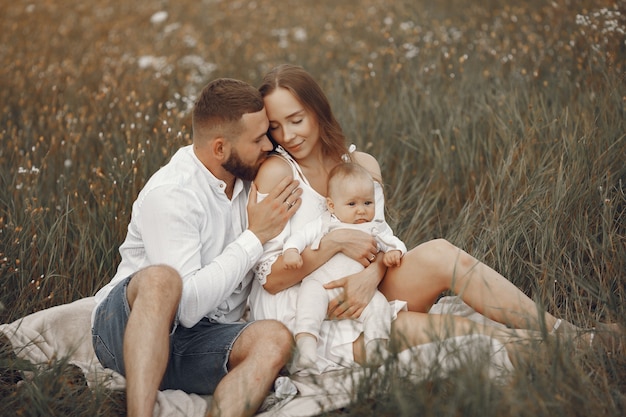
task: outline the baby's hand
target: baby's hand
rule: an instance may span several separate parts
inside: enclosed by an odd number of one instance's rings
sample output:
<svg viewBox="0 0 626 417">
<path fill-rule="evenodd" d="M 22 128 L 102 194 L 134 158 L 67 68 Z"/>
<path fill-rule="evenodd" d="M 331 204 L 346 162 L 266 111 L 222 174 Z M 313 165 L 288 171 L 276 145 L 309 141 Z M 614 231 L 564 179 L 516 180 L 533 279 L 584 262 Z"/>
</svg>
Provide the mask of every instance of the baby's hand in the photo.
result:
<svg viewBox="0 0 626 417">
<path fill-rule="evenodd" d="M 298 269 L 302 266 L 303 262 L 302 257 L 296 249 L 288 249 L 284 252 L 283 257 L 284 265 L 285 269 Z"/>
<path fill-rule="evenodd" d="M 399 250 L 393 250 L 386 252 L 383 256 L 383 262 L 385 266 L 390 267 L 395 267 L 400 266 L 402 254 L 403 253 Z"/>
</svg>

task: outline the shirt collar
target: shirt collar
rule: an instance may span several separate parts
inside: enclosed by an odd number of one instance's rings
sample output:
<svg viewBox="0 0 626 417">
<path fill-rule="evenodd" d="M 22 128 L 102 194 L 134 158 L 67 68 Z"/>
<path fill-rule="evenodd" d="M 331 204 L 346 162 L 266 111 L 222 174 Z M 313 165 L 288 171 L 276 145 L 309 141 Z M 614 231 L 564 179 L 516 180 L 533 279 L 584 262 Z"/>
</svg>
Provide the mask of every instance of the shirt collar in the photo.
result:
<svg viewBox="0 0 626 417">
<path fill-rule="evenodd" d="M 226 186 L 226 182 L 218 178 L 200 161 L 195 153 L 191 147 L 190 152 L 195 163 L 197 164 L 210 187 L 216 191 L 225 194 Z M 245 189 L 243 180 L 236 178 L 234 186 L 233 194 L 232 201 Z"/>
</svg>

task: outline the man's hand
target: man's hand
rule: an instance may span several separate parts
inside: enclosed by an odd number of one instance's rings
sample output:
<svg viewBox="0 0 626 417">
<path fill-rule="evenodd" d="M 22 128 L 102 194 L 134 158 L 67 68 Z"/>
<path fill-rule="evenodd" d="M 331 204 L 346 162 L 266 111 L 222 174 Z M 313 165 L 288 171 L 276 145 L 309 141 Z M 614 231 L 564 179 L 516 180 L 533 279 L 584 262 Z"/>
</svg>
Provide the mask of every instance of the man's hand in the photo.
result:
<svg viewBox="0 0 626 417">
<path fill-rule="evenodd" d="M 359 317 L 374 295 L 381 280 L 386 270 L 380 259 L 368 268 L 358 273 L 350 275 L 328 283 L 323 286 L 327 289 L 343 288 L 343 293 L 330 301 L 328 307 L 327 314 L 329 319 L 355 319 Z"/>
<path fill-rule="evenodd" d="M 301 197 L 302 190 L 298 188 L 299 182 L 286 177 L 269 193 L 267 197 L 260 202 L 257 202 L 257 189 L 255 183 L 252 184 L 247 207 L 248 217 L 248 229 L 254 233 L 263 244 L 277 235 L 282 231 L 289 220 L 301 205 Z"/>
</svg>

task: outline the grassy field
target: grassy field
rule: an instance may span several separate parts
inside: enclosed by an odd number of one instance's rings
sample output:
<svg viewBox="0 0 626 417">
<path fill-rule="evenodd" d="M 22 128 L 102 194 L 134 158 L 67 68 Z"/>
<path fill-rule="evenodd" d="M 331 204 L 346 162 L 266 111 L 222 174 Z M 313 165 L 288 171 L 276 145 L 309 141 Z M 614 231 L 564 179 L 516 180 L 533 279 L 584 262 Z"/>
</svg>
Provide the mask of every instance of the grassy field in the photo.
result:
<svg viewBox="0 0 626 417">
<path fill-rule="evenodd" d="M 257 86 L 266 70 L 282 62 L 301 64 L 321 82 L 350 141 L 378 158 L 384 175 L 389 223 L 410 248 L 434 237 L 444 237 L 496 268 L 545 308 L 584 327 L 598 320 L 626 323 L 626 10 L 624 3 L 603 0 L 429 1 L 414 0 L 220 1 L 26 1 L 0 2 L 0 303 L 1 324 L 35 311 L 92 295 L 115 274 L 132 202 L 145 182 L 190 136 L 190 106 L 205 82 L 221 76 L 244 79 Z M 469 372 L 421 384 L 387 380 L 376 395 L 359 397 L 354 405 L 334 415 L 418 415 L 621 416 L 626 406 L 626 357 L 557 346 L 539 350 L 534 360 L 519 367 L 510 386 L 500 387 Z M 35 369 L 33 384 L 14 385 L 28 367 L 3 350 L 0 354 L 0 415 L 42 416 L 123 415 L 124 394 L 85 390 L 74 370 L 61 360 L 45 372 Z"/>
</svg>

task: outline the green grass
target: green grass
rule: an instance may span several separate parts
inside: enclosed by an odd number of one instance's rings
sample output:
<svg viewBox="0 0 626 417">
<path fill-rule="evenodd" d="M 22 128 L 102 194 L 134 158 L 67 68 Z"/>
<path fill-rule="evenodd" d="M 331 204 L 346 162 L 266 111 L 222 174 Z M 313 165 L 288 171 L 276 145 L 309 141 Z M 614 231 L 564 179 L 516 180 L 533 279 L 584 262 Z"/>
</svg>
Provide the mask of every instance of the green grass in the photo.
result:
<svg viewBox="0 0 626 417">
<path fill-rule="evenodd" d="M 548 310 L 585 327 L 599 320 L 625 323 L 626 235 L 626 12 L 623 3 L 599 0 L 444 1 L 440 2 L 363 0 L 302 2 L 293 0 L 138 2 L 18 1 L 0 3 L 0 220 L 0 322 L 5 323 L 38 310 L 94 294 L 115 272 L 132 202 L 146 180 L 179 146 L 190 141 L 189 103 L 207 81 L 220 76 L 239 78 L 257 85 L 265 71 L 282 62 L 301 64 L 321 82 L 350 141 L 377 157 L 382 167 L 390 223 L 409 248 L 434 237 L 445 237 L 497 269 Z M 521 365 L 511 386 L 496 386 L 468 370 L 446 379 L 417 384 L 391 379 L 382 383 L 383 391 L 334 414 L 351 415 L 620 415 L 626 401 L 626 362 L 624 357 L 571 351 L 564 346 L 541 349 L 532 362 Z M 13 385 L 14 371 L 28 367 L 3 351 L 0 358 L 3 415 L 112 415 L 123 410 L 123 398 L 65 382 L 73 370 L 61 361 L 45 372 L 34 370 L 35 385 Z M 161 9 L 169 12 L 165 22 L 151 24 L 150 17 Z"/>
</svg>

